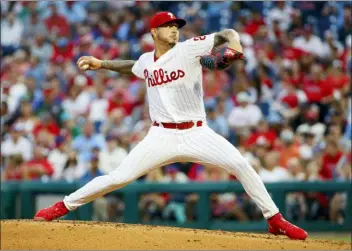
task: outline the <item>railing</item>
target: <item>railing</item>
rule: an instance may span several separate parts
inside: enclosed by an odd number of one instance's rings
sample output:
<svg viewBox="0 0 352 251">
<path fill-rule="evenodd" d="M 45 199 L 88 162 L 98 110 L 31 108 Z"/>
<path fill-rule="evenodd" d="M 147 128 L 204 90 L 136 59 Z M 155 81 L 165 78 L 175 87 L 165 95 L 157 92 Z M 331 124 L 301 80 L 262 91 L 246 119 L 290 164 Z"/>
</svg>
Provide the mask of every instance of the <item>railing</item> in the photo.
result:
<svg viewBox="0 0 352 251">
<path fill-rule="evenodd" d="M 257 222 L 246 222 L 218 221 L 210 219 L 210 206 L 209 195 L 212 193 L 223 193 L 227 192 L 244 193 L 244 189 L 241 184 L 235 182 L 223 183 L 198 183 L 176 184 L 144 183 L 135 182 L 127 186 L 112 193 L 121 195 L 125 204 L 124 217 L 124 222 L 129 223 L 140 223 L 138 207 L 139 195 L 145 193 L 183 192 L 186 193 L 197 193 L 199 197 L 197 205 L 197 222 L 181 224 L 172 224 L 169 222 L 153 222 L 149 224 L 168 225 L 183 227 L 245 231 L 265 231 L 267 226 L 264 220 Z M 2 182 L 1 187 L 1 219 L 11 219 L 16 218 L 16 208 L 20 207 L 19 214 L 19 218 L 26 219 L 32 218 L 35 213 L 35 198 L 37 195 L 50 194 L 58 194 L 62 195 L 71 193 L 82 185 L 78 183 L 54 182 L 42 183 L 44 182 Z M 291 183 L 274 183 L 265 185 L 281 212 L 285 215 L 285 197 L 287 193 L 294 192 L 327 192 L 332 194 L 336 192 L 347 192 L 346 218 L 344 223 L 340 225 L 326 221 L 307 221 L 295 222 L 307 230 L 322 231 L 352 231 L 352 191 L 350 182 L 293 182 Z M 92 212 L 92 207 L 90 203 L 67 215 L 66 219 L 91 220 Z"/>
</svg>

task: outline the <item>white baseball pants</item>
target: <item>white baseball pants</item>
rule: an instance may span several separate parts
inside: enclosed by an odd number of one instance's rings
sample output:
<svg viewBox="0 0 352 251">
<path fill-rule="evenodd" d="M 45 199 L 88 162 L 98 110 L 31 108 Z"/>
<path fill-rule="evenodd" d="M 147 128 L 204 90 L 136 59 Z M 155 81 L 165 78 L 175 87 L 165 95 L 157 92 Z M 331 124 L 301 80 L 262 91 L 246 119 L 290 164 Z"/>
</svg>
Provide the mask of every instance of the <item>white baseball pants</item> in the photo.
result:
<svg viewBox="0 0 352 251">
<path fill-rule="evenodd" d="M 80 206 L 90 202 L 108 193 L 118 189 L 135 180 L 153 169 L 175 162 L 191 162 L 200 163 L 206 166 L 214 166 L 225 169 L 230 173 L 236 176 L 243 186 L 248 195 L 253 199 L 260 208 L 265 218 L 269 218 L 274 215 L 279 211 L 275 204 L 268 193 L 261 179 L 248 162 L 233 145 L 224 138 L 216 133 L 206 125 L 184 130 L 168 129 L 161 127 L 152 126 L 144 139 L 136 146 L 132 150 L 115 170 L 104 176 L 97 177 L 75 192 L 64 198 L 64 202 L 69 210 L 73 210 Z"/>
</svg>

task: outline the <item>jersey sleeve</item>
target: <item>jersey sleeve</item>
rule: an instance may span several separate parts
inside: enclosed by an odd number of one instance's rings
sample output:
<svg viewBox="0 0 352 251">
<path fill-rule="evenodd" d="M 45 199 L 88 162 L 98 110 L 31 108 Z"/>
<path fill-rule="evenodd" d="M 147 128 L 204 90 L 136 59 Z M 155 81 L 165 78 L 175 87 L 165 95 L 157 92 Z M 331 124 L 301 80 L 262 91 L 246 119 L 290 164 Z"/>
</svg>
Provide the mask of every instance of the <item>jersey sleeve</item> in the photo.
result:
<svg viewBox="0 0 352 251">
<path fill-rule="evenodd" d="M 136 61 L 131 70 L 133 74 L 137 76 L 139 78 L 144 79 L 144 73 L 143 73 L 144 71 L 143 64 L 141 60 L 141 58 L 139 58 L 138 61 Z"/>
<path fill-rule="evenodd" d="M 212 50 L 214 45 L 214 41 L 215 33 L 212 33 L 212 34 L 201 36 L 196 37 L 186 40 L 185 44 L 186 56 L 187 54 L 189 60 L 193 63 L 198 62 L 200 65 L 199 61 L 199 57 L 205 55 L 210 54 Z"/>
</svg>

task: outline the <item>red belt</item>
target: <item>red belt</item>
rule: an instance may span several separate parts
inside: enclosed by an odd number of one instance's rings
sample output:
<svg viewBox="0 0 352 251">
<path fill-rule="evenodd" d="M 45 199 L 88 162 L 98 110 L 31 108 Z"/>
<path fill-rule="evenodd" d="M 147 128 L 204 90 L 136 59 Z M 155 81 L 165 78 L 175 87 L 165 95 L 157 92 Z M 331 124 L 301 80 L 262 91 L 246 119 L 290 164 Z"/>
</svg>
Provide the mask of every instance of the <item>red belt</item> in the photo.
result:
<svg viewBox="0 0 352 251">
<path fill-rule="evenodd" d="M 160 122 L 162 123 L 155 122 L 154 121 L 153 126 L 160 126 L 161 123 L 164 128 L 172 129 L 176 129 L 183 130 L 192 128 L 195 124 L 196 123 L 192 121 L 188 121 L 186 122 L 176 123 L 172 123 L 166 122 L 168 123 Z M 203 121 L 197 121 L 196 124 L 197 127 L 201 127 L 203 123 Z"/>
</svg>

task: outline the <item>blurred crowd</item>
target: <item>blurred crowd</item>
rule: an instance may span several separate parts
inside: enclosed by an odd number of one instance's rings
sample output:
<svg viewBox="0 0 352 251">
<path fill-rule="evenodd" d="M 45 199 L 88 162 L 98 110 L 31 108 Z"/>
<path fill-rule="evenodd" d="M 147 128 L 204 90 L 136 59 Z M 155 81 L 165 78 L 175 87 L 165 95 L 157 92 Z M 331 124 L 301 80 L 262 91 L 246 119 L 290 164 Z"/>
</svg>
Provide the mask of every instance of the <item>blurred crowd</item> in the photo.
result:
<svg viewBox="0 0 352 251">
<path fill-rule="evenodd" d="M 100 59 L 137 59 L 142 53 L 154 50 L 153 41 L 149 32 L 149 19 L 159 10 L 167 10 L 187 20 L 188 24 L 180 30 L 180 41 L 232 27 L 240 34 L 246 60 L 237 62 L 225 71 L 204 71 L 203 82 L 208 125 L 236 146 L 250 162 L 264 182 L 347 180 L 351 179 L 351 38 L 351 2 L 343 2 L 165 2 L 112 1 L 108 2 L 68 1 L 9 2 L 1 1 L 1 180 L 59 180 L 87 182 L 97 176 L 108 173 L 115 169 L 132 148 L 145 136 L 151 124 L 143 81 L 135 77 L 124 77 L 115 72 L 101 70 L 84 72 L 77 70 L 76 61 L 80 56 L 92 55 Z M 345 213 L 346 194 L 292 193 L 287 198 L 288 211 L 293 219 L 329 219 L 341 223 Z M 152 218 L 174 218 L 181 223 L 195 218 L 196 195 L 174 194 L 148 194 L 141 197 L 140 206 L 145 221 Z M 174 182 L 237 181 L 235 177 L 219 169 L 208 168 L 194 163 L 177 163 L 151 172 L 139 179 L 156 182 Z M 249 220 L 260 218 L 259 210 L 247 196 L 230 193 L 211 196 L 213 217 Z M 111 198 L 112 214 L 103 213 L 102 219 L 114 217 L 117 202 Z"/>
</svg>

